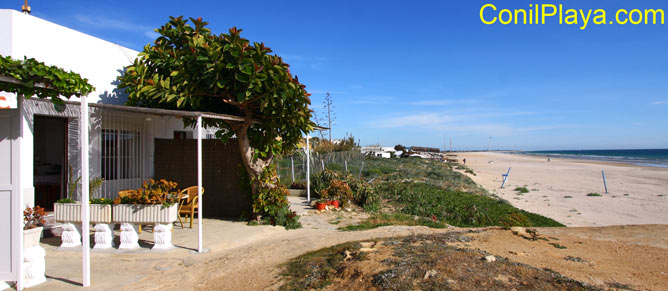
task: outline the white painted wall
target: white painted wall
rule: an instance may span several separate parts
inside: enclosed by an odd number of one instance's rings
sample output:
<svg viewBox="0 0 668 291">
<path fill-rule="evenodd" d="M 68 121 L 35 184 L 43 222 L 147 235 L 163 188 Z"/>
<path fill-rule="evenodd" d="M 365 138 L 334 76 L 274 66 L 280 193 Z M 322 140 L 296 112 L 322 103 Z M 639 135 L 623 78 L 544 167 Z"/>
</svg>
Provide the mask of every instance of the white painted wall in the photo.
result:
<svg viewBox="0 0 668 291">
<path fill-rule="evenodd" d="M 54 65 L 78 73 L 89 81 L 96 89 L 88 98 L 90 103 L 123 104 L 126 100 L 119 97 L 114 84 L 116 79 L 124 67 L 132 63 L 138 52 L 104 40 L 79 32 L 15 10 L 5 9 L 0 9 L 0 54 L 7 56 L 8 55 L 15 59 L 34 58 L 49 65 Z M 78 97 L 71 100 L 78 101 Z"/>
<path fill-rule="evenodd" d="M 53 65 L 76 72 L 89 81 L 97 89 L 87 97 L 89 103 L 124 104 L 127 99 L 120 95 L 116 87 L 116 81 L 124 67 L 132 63 L 139 52 L 118 45 L 15 10 L 7 9 L 0 9 L 0 55 L 9 56 L 15 59 L 34 58 L 49 65 Z M 143 115 L 131 114 L 127 117 L 137 123 L 144 123 L 142 137 L 148 141 L 147 159 L 149 175 L 153 177 L 153 138 L 173 138 L 174 130 L 194 132 L 194 128 L 184 128 L 181 118 L 170 117 L 152 117 L 147 120 Z M 22 144 L 33 145 L 32 114 L 41 114 L 68 117 L 72 123 L 70 129 L 77 128 L 77 122 L 71 119 L 78 114 L 78 110 L 64 114 L 55 112 L 50 108 L 24 108 Z M 25 204 L 34 205 L 33 170 L 33 151 L 31 146 L 26 146 L 21 152 L 21 165 L 30 165 L 21 167 L 21 182 L 24 187 Z M 90 177 L 100 177 L 101 127 L 105 127 L 92 115 L 90 127 Z M 77 176 L 79 175 L 78 143 L 70 137 L 69 146 L 69 159 Z M 116 183 L 113 189 L 124 187 L 122 183 Z M 205 130 L 205 133 L 215 133 L 215 130 Z M 71 98 L 72 101 L 79 101 L 78 98 Z M 78 134 L 74 135 L 70 132 L 73 138 L 77 138 Z M 36 103 L 29 102 L 33 107 Z M 195 133 L 188 136 L 196 137 Z"/>
</svg>

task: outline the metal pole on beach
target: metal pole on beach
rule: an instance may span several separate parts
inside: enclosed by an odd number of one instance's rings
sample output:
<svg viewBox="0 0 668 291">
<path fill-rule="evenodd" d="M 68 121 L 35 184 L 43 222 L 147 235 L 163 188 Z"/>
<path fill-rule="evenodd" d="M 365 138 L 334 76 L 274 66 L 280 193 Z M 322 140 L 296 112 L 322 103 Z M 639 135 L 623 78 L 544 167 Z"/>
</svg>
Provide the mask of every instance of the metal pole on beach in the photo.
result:
<svg viewBox="0 0 668 291">
<path fill-rule="evenodd" d="M 608 192 L 606 180 L 604 172 L 604 170 L 602 170 L 602 175 L 605 191 L 605 193 L 608 194 Z"/>
<path fill-rule="evenodd" d="M 488 150 L 488 163 L 492 163 L 493 162 L 491 158 L 491 146 L 492 138 L 490 135 L 489 139 Z"/>
</svg>

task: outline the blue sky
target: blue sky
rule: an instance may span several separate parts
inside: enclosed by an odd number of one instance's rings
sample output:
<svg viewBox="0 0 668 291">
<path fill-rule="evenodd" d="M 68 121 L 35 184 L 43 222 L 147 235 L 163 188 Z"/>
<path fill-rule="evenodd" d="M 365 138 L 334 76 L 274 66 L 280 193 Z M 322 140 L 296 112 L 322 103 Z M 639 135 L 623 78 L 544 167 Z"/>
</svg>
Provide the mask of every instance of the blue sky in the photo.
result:
<svg viewBox="0 0 668 291">
<path fill-rule="evenodd" d="M 585 30 L 552 22 L 545 25 L 484 25 L 479 18 L 480 7 L 487 2 L 501 8 L 529 8 L 529 3 L 547 3 L 564 4 L 565 8 L 606 9 L 611 19 L 617 9 L 668 8 L 667 1 L 469 1 L 105 1 L 59 1 L 31 0 L 32 15 L 138 50 L 157 36 L 151 30 L 165 23 L 169 16 L 203 17 L 215 33 L 225 32 L 232 26 L 244 29 L 243 35 L 252 41 L 262 41 L 286 59 L 312 96 L 313 109 L 321 111 L 325 93 L 330 92 L 335 103 L 336 123 L 333 127 L 334 138 L 351 133 L 364 144 L 443 146 L 445 140 L 452 140 L 454 149 L 485 149 L 492 135 L 492 148 L 526 150 L 646 148 L 668 148 L 668 25 L 591 25 Z M 3 1 L 1 8 L 19 9 L 23 1 Z"/>
</svg>

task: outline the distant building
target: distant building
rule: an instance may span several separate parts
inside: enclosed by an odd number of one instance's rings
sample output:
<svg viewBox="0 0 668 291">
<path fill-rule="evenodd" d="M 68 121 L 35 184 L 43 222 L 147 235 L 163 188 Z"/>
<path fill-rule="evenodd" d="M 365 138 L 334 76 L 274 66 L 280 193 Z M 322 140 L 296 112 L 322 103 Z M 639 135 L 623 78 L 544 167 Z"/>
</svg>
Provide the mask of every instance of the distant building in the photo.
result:
<svg viewBox="0 0 668 291">
<path fill-rule="evenodd" d="M 396 155 L 396 151 L 393 147 L 371 146 L 361 147 L 361 152 L 366 155 L 373 156 L 373 157 L 390 158 L 394 156 L 392 155 Z"/>
</svg>

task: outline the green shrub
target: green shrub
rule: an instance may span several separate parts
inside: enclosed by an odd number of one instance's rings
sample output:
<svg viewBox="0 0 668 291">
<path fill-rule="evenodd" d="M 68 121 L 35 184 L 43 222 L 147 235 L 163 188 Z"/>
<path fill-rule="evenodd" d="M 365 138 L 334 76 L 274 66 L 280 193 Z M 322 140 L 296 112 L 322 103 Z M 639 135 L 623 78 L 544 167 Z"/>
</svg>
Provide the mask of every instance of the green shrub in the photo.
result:
<svg viewBox="0 0 668 291">
<path fill-rule="evenodd" d="M 322 191 L 321 196 L 322 199 L 337 200 L 346 201 L 351 201 L 353 197 L 352 191 L 348 184 L 338 179 L 333 179 L 330 183 L 329 187 Z"/>
<path fill-rule="evenodd" d="M 462 227 L 499 226 L 564 226 L 552 219 L 518 209 L 507 203 L 490 197 L 455 191 L 447 191 L 437 186 L 424 183 L 406 182 L 386 182 L 378 186 L 378 191 L 383 192 L 383 197 L 397 204 L 403 213 L 425 217 L 435 216 L 440 220 L 444 220 L 449 224 Z"/>
<path fill-rule="evenodd" d="M 594 197 L 598 197 L 602 196 L 602 195 L 598 193 L 592 192 L 593 193 L 589 193 L 585 196 Z"/>
<path fill-rule="evenodd" d="M 374 189 L 372 185 L 347 173 L 338 173 L 330 170 L 326 170 L 313 176 L 311 180 L 311 190 L 320 197 L 326 198 L 327 197 L 322 195 L 329 195 L 329 193 L 325 193 L 334 181 L 341 181 L 349 186 L 352 196 L 345 196 L 355 204 L 363 208 L 367 211 L 378 211 L 380 204 L 380 197 Z"/>
<path fill-rule="evenodd" d="M 517 187 L 513 190 L 523 194 L 528 193 L 529 193 L 529 190 L 525 187 Z"/>
</svg>

